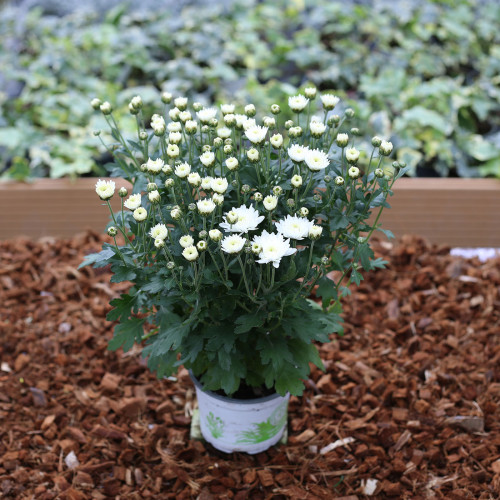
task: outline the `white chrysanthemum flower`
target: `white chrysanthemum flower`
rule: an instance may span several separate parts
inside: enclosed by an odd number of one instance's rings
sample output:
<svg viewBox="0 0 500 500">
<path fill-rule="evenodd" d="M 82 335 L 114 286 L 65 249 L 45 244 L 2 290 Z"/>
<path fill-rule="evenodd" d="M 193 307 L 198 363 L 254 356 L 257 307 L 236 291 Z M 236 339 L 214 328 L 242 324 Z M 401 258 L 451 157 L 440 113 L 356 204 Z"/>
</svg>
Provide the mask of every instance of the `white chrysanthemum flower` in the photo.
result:
<svg viewBox="0 0 500 500">
<path fill-rule="evenodd" d="M 236 122 L 236 124 L 237 128 L 242 129 L 243 129 L 245 124 L 248 120 L 248 118 L 246 115 L 242 114 L 236 114 L 234 115 Z"/>
<path fill-rule="evenodd" d="M 183 250 L 182 255 L 186 260 L 191 261 L 195 261 L 199 256 L 198 249 L 194 246 L 189 246 Z"/>
<path fill-rule="evenodd" d="M 315 98 L 317 93 L 317 89 L 314 87 L 307 87 L 304 89 L 304 93 L 306 97 L 310 99 L 314 99 Z"/>
<path fill-rule="evenodd" d="M 216 117 L 218 111 L 214 108 L 204 108 L 197 112 L 197 115 L 202 124 L 208 124 L 212 119 Z"/>
<path fill-rule="evenodd" d="M 250 148 L 246 153 L 249 160 L 253 162 L 257 162 L 259 159 L 260 155 L 258 150 L 254 148 Z"/>
<path fill-rule="evenodd" d="M 304 160 L 307 165 L 311 171 L 319 171 L 325 169 L 330 163 L 330 162 L 326 153 L 317 149 L 313 149 L 315 150 L 310 150 L 306 152 Z"/>
<path fill-rule="evenodd" d="M 314 223 L 305 218 L 295 216 L 287 215 L 284 219 L 275 223 L 278 233 L 282 234 L 285 238 L 291 238 L 297 240 L 301 240 L 309 235 L 309 232 Z"/>
<path fill-rule="evenodd" d="M 180 155 L 180 151 L 178 146 L 175 144 L 168 144 L 167 149 L 167 154 L 169 157 L 170 158 L 175 158 L 179 156 Z"/>
<path fill-rule="evenodd" d="M 164 161 L 160 158 L 153 160 L 149 157 L 146 166 L 148 172 L 153 173 L 157 173 L 161 171 L 164 165 Z"/>
<path fill-rule="evenodd" d="M 111 180 L 108 181 L 99 179 L 96 184 L 96 192 L 102 200 L 106 200 L 110 199 L 114 195 L 115 189 L 115 182 Z"/>
<path fill-rule="evenodd" d="M 339 133 L 336 137 L 336 142 L 339 147 L 343 147 L 347 146 L 348 142 L 349 142 L 349 138 L 348 134 L 344 133 Z"/>
<path fill-rule="evenodd" d="M 239 166 L 239 162 L 238 162 L 237 158 L 233 157 L 228 157 L 225 162 L 228 169 L 231 171 L 237 170 Z"/>
<path fill-rule="evenodd" d="M 306 154 L 309 149 L 307 146 L 303 146 L 298 144 L 295 144 L 288 148 L 288 154 L 291 159 L 295 162 L 300 162 L 304 160 Z"/>
<path fill-rule="evenodd" d="M 252 118 L 247 118 L 243 125 L 243 128 L 245 131 L 253 127 L 256 127 L 257 125 L 256 120 Z"/>
<path fill-rule="evenodd" d="M 212 213 L 215 210 L 216 206 L 214 202 L 210 199 L 205 199 L 201 200 L 197 200 L 197 206 L 198 210 L 201 215 L 208 215 Z"/>
<path fill-rule="evenodd" d="M 276 149 L 278 149 L 282 147 L 283 143 L 283 137 L 282 135 L 278 133 L 279 134 L 274 134 L 274 135 L 270 137 L 270 142 L 272 146 Z"/>
<path fill-rule="evenodd" d="M 321 122 L 317 121 L 312 121 L 312 119 L 309 126 L 312 136 L 315 137 L 321 137 L 324 133 L 326 130 L 326 125 Z"/>
<path fill-rule="evenodd" d="M 357 179 L 359 177 L 360 173 L 360 171 L 358 167 L 353 166 L 349 168 L 348 173 L 349 177 L 353 179 Z"/>
<path fill-rule="evenodd" d="M 235 105 L 233 104 L 223 104 L 219 107 L 221 107 L 221 111 L 223 115 L 231 114 L 234 113 L 235 109 Z"/>
<path fill-rule="evenodd" d="M 202 178 L 201 183 L 201 185 L 202 189 L 207 190 L 211 190 L 211 189 L 213 178 L 209 176 Z"/>
<path fill-rule="evenodd" d="M 269 195 L 264 198 L 263 203 L 266 210 L 271 211 L 275 209 L 277 205 L 278 201 L 277 197 L 273 195 Z"/>
<path fill-rule="evenodd" d="M 200 161 L 205 167 L 209 167 L 212 166 L 215 161 L 215 155 L 214 153 L 210 151 L 206 151 L 199 157 Z"/>
<path fill-rule="evenodd" d="M 142 207 L 138 207 L 140 208 L 135 209 L 133 213 L 133 216 L 136 221 L 141 222 L 139 221 L 144 221 L 147 217 L 147 211 Z"/>
<path fill-rule="evenodd" d="M 386 156 L 390 155 L 393 149 L 393 145 L 392 142 L 387 141 L 383 139 L 379 147 L 379 154 Z"/>
<path fill-rule="evenodd" d="M 298 113 L 304 110 L 304 109 L 307 105 L 309 102 L 309 98 L 308 100 L 305 96 L 298 94 L 300 95 L 289 97 L 288 102 L 289 106 L 291 110 Z"/>
<path fill-rule="evenodd" d="M 217 136 L 222 139 L 226 139 L 230 137 L 231 135 L 231 129 L 227 127 L 223 127 L 218 129 L 217 130 Z"/>
<path fill-rule="evenodd" d="M 167 128 L 169 132 L 180 132 L 182 129 L 182 127 L 180 123 L 178 122 L 169 122 Z"/>
<path fill-rule="evenodd" d="M 212 241 L 217 242 L 221 240 L 223 235 L 221 231 L 217 229 L 211 229 L 213 230 L 209 230 L 209 237 Z"/>
<path fill-rule="evenodd" d="M 224 238 L 221 242 L 221 247 L 224 252 L 230 254 L 235 254 L 240 252 L 243 248 L 245 244 L 246 240 L 242 237 L 238 235 L 231 235 Z"/>
<path fill-rule="evenodd" d="M 276 126 L 276 121 L 274 117 L 269 117 L 267 116 L 263 118 L 263 125 L 269 129 L 277 127 Z"/>
<path fill-rule="evenodd" d="M 253 237 L 253 243 L 259 245 L 262 249 L 259 255 L 258 263 L 263 264 L 272 263 L 275 268 L 278 268 L 283 257 L 291 255 L 298 250 L 295 248 L 290 248 L 289 239 L 285 240 L 282 234 L 270 233 L 264 230 L 262 235 Z"/>
<path fill-rule="evenodd" d="M 179 240 L 179 244 L 180 244 L 182 248 L 187 248 L 194 245 L 194 240 L 192 236 L 188 235 L 183 235 Z"/>
<path fill-rule="evenodd" d="M 165 132 L 166 126 L 165 121 L 163 117 L 157 114 L 154 114 L 151 120 L 151 127 L 155 133 L 162 134 Z"/>
<path fill-rule="evenodd" d="M 253 242 L 251 246 L 252 253 L 255 255 L 259 255 L 262 251 L 262 248 L 260 244 L 258 243 Z"/>
<path fill-rule="evenodd" d="M 168 230 L 165 224 L 157 224 L 151 228 L 149 234 L 152 238 L 156 239 L 157 238 L 164 240 L 168 235 Z"/>
<path fill-rule="evenodd" d="M 223 195 L 218 193 L 214 193 L 212 196 L 212 199 L 214 203 L 218 206 L 222 205 L 224 201 L 224 197 Z"/>
<path fill-rule="evenodd" d="M 189 175 L 191 171 L 191 166 L 187 163 L 185 162 L 178 165 L 175 168 L 175 175 L 176 175 L 180 178 L 184 178 L 188 176 Z"/>
<path fill-rule="evenodd" d="M 201 178 L 198 172 L 192 172 L 187 176 L 187 180 L 189 184 L 196 187 L 200 186 L 201 182 Z"/>
<path fill-rule="evenodd" d="M 315 240 L 319 239 L 322 233 L 324 227 L 316 225 L 312 225 L 309 231 L 309 235 L 308 235 L 311 240 Z"/>
<path fill-rule="evenodd" d="M 328 110 L 333 110 L 340 100 L 340 98 L 332 94 L 324 94 L 320 96 L 321 100 L 325 109 Z"/>
<path fill-rule="evenodd" d="M 237 221 L 232 224 L 228 221 L 227 214 L 224 217 L 224 222 L 218 225 L 227 232 L 246 233 L 250 231 L 256 230 L 258 225 L 265 219 L 265 216 L 261 216 L 257 210 L 253 206 L 247 207 L 243 205 L 232 210 L 237 216 Z"/>
<path fill-rule="evenodd" d="M 211 183 L 211 189 L 217 193 L 221 194 L 225 193 L 228 187 L 228 182 L 226 178 L 222 178 L 218 177 L 220 178 L 214 178 Z"/>
<path fill-rule="evenodd" d="M 291 180 L 292 187 L 299 188 L 302 186 L 303 182 L 302 176 L 298 175 L 294 175 Z"/>
<path fill-rule="evenodd" d="M 141 194 L 132 194 L 134 195 L 130 195 L 128 199 L 124 202 L 124 206 L 130 210 L 134 210 L 141 206 Z"/>
<path fill-rule="evenodd" d="M 254 144 L 258 144 L 262 143 L 265 139 L 269 128 L 256 125 L 245 129 L 245 134 L 248 139 Z"/>
<path fill-rule="evenodd" d="M 234 113 L 224 114 L 224 121 L 225 125 L 230 126 L 234 126 L 236 123 L 236 119 Z"/>
<path fill-rule="evenodd" d="M 179 144 L 182 140 L 182 136 L 181 132 L 170 132 L 168 142 L 172 144 Z"/>
</svg>

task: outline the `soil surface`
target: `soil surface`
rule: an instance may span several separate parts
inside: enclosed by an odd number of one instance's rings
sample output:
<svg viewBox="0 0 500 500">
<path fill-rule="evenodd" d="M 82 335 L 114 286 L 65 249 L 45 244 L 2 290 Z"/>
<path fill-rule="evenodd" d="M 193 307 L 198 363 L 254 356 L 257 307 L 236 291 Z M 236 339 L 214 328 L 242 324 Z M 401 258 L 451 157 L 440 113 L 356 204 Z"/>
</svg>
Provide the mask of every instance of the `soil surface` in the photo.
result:
<svg viewBox="0 0 500 500">
<path fill-rule="evenodd" d="M 321 349 L 327 372 L 313 370 L 302 398 L 291 397 L 288 443 L 254 456 L 242 454 L 226 455 L 188 436 L 192 410 L 195 404 L 193 386 L 185 369 L 179 372 L 177 382 L 156 379 L 145 367 L 138 351 L 110 353 L 106 347 L 114 326 L 105 320 L 109 300 L 127 288 L 126 284 L 110 284 L 107 270 L 76 269 L 85 254 L 98 251 L 104 238 L 89 233 L 70 240 L 8 241 L 0 243 L 0 496 L 18 499 L 220 499 L 359 499 L 370 498 L 425 499 L 500 499 L 500 259 L 482 262 L 449 256 L 449 248 L 431 246 L 418 238 L 407 238 L 397 244 L 377 243 L 377 253 L 390 261 L 387 269 L 372 273 L 344 304 L 345 335 Z"/>
</svg>

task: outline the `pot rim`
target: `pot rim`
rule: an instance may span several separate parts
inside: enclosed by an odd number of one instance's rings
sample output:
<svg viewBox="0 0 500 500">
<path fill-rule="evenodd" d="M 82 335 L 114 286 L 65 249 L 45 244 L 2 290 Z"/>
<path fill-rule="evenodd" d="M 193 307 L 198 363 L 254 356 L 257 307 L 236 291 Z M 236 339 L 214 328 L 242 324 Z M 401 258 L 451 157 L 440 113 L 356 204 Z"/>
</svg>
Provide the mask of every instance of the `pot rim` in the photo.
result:
<svg viewBox="0 0 500 500">
<path fill-rule="evenodd" d="M 202 391 L 206 394 L 215 399 L 228 403 L 234 403 L 242 405 L 247 405 L 262 403 L 278 398 L 289 398 L 289 393 L 283 396 L 276 392 L 270 395 L 258 398 L 248 399 L 240 399 L 223 396 L 209 390 L 204 389 L 201 383 L 194 375 L 190 368 L 188 371 L 191 378 L 196 387 Z"/>
</svg>

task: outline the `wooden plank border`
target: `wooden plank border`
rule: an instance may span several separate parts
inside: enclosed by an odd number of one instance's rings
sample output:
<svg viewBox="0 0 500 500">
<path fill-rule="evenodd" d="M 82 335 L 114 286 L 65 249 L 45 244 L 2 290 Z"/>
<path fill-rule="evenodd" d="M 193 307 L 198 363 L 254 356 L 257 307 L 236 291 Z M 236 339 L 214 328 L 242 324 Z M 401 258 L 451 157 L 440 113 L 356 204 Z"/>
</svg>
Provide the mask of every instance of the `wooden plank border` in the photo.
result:
<svg viewBox="0 0 500 500">
<path fill-rule="evenodd" d="M 381 219 L 384 228 L 390 229 L 398 237 L 407 234 L 416 234 L 426 237 L 432 242 L 465 247 L 500 247 L 500 180 L 485 179 L 402 178 L 397 182 L 393 196 L 389 201 L 393 209 L 384 212 Z M 35 239 L 46 236 L 61 237 L 70 237 L 87 229 L 99 232 L 103 230 L 108 221 L 108 211 L 100 202 L 95 192 L 96 178 L 81 178 L 76 180 L 60 179 L 40 179 L 30 183 L 22 183 L 6 181 L 0 183 L 0 239 L 8 239 L 23 235 Z M 117 195 L 112 201 L 114 208 L 119 209 L 119 200 Z M 118 188 L 123 184 L 115 180 Z"/>
</svg>

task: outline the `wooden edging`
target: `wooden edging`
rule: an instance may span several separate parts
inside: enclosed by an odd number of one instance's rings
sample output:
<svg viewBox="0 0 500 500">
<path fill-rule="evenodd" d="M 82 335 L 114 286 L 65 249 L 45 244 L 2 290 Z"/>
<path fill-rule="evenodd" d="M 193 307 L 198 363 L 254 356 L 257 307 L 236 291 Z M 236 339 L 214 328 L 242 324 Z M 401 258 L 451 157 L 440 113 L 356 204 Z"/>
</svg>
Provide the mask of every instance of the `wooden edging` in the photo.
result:
<svg viewBox="0 0 500 500">
<path fill-rule="evenodd" d="M 463 179 L 405 178 L 398 181 L 394 190 L 394 195 L 389 201 L 393 209 L 384 212 L 381 219 L 384 228 L 389 229 L 398 237 L 407 234 L 416 234 L 426 237 L 432 242 L 464 247 L 500 247 L 500 181 L 492 179 Z M 108 210 L 98 198 L 95 192 L 96 178 L 83 178 L 74 180 L 60 179 L 40 179 L 30 183 L 0 182 L 0 240 L 23 236 L 36 239 L 45 236 L 70 237 L 87 229 L 102 232 L 108 221 Z M 119 207 L 119 199 L 116 195 L 111 202 L 116 211 Z M 117 189 L 123 184 L 117 181 Z"/>
</svg>

